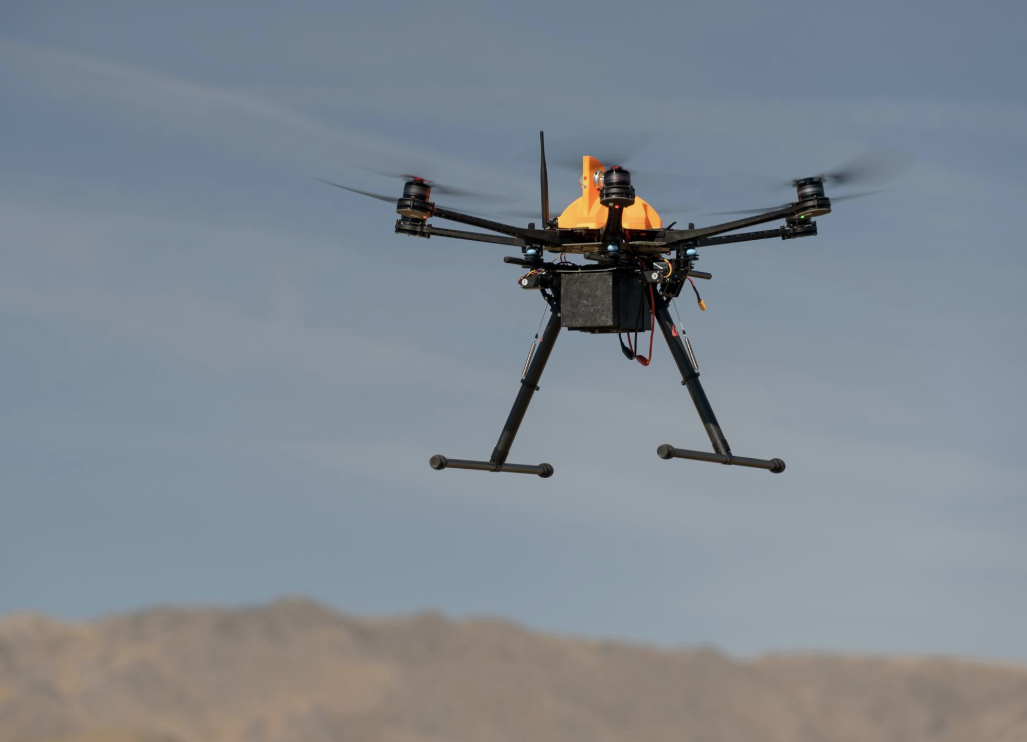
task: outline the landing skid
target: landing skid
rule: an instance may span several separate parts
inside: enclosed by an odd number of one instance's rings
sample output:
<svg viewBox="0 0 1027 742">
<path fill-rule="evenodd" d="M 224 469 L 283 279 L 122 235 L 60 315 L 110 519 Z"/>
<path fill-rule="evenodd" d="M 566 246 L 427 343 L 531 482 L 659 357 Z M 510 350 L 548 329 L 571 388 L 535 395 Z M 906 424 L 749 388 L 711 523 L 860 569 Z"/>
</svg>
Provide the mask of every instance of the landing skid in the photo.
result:
<svg viewBox="0 0 1027 742">
<path fill-rule="evenodd" d="M 766 460 L 733 455 L 701 384 L 698 371 L 690 345 L 682 332 L 678 332 L 668 310 L 669 299 L 658 299 L 655 315 L 664 337 L 682 376 L 682 385 L 686 386 L 711 442 L 714 452 L 706 452 L 676 448 L 668 444 L 660 445 L 656 453 L 663 459 L 679 458 L 745 467 L 765 469 L 773 473 L 785 471 L 785 462 L 778 458 Z M 430 465 L 434 470 L 457 469 L 532 474 L 547 478 L 553 475 L 555 469 L 548 463 L 533 465 L 505 463 L 513 442 L 533 395 L 539 389 L 538 384 L 561 328 L 560 314 L 552 308 L 550 317 L 538 346 L 527 367 L 519 391 L 500 437 L 489 461 L 450 459 L 441 455 L 431 456 Z"/>
</svg>

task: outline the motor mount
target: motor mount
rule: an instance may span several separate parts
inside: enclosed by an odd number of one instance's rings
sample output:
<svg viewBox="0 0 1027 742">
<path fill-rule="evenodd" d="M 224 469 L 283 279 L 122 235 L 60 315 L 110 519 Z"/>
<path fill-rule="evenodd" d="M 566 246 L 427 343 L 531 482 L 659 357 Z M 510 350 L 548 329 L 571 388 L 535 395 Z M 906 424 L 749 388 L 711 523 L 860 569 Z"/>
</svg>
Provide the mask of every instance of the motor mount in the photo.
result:
<svg viewBox="0 0 1027 742">
<path fill-rule="evenodd" d="M 430 238 L 430 234 L 425 219 L 408 217 L 404 216 L 396 221 L 395 228 L 396 233 L 415 237 Z"/>
</svg>

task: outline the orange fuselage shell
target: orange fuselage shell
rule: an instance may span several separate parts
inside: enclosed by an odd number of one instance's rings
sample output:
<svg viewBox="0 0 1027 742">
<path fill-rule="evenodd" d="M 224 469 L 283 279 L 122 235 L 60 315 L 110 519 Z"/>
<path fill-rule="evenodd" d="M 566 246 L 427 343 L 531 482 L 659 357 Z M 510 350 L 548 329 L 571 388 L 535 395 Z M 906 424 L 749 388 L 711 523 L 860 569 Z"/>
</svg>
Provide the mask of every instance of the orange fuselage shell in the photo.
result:
<svg viewBox="0 0 1027 742">
<path fill-rule="evenodd" d="M 605 172 L 605 167 L 595 158 L 588 156 L 582 156 L 582 196 L 570 204 L 558 218 L 558 228 L 563 229 L 602 229 L 606 224 L 608 209 L 599 202 L 600 190 L 595 185 L 594 174 L 597 169 Z M 623 210 L 622 224 L 625 229 L 660 229 L 663 221 L 653 207 L 641 198 L 636 197 L 634 204 Z"/>
</svg>

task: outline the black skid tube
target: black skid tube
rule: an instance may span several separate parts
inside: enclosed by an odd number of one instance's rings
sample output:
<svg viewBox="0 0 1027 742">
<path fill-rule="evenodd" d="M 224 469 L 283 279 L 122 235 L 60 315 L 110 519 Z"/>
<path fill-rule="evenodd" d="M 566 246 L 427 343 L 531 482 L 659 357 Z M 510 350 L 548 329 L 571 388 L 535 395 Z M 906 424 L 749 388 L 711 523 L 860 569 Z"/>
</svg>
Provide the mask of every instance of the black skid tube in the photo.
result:
<svg viewBox="0 0 1027 742">
<path fill-rule="evenodd" d="M 509 464 L 511 463 L 497 464 L 492 462 L 451 459 L 441 455 L 436 455 L 430 458 L 430 466 L 437 471 L 448 468 L 463 469 L 497 472 L 504 472 L 530 474 L 535 474 L 542 478 L 547 478 L 552 476 L 554 472 L 553 466 L 545 462 L 537 465 Z"/>
<path fill-rule="evenodd" d="M 765 469 L 775 473 L 782 473 L 785 469 L 785 463 L 780 457 L 767 460 L 736 456 L 731 454 L 727 455 L 686 449 L 678 449 L 666 443 L 658 447 L 657 452 L 659 457 L 663 459 L 680 458 L 754 468 Z"/>
</svg>

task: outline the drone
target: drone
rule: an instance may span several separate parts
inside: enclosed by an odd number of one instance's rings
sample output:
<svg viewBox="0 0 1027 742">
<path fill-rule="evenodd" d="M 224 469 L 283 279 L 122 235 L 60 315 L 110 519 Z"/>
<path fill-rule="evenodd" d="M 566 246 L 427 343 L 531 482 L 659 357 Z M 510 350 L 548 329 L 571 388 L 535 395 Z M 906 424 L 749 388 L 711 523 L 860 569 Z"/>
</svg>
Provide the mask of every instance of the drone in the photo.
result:
<svg viewBox="0 0 1027 742">
<path fill-rule="evenodd" d="M 783 472 L 786 464 L 781 458 L 761 459 L 734 455 L 700 381 L 696 357 L 683 327 L 675 324 L 668 308 L 688 283 L 701 309 L 706 309 L 693 279 L 711 280 L 712 274 L 694 268 L 702 247 L 766 239 L 790 240 L 818 235 L 816 218 L 832 212 L 832 202 L 825 193 L 827 183 L 851 184 L 872 175 L 873 163 L 857 161 L 836 171 L 789 181 L 797 200 L 779 206 L 726 212 L 720 214 L 760 213 L 711 226 L 674 229 L 676 222 L 665 228 L 657 211 L 635 192 L 630 171 L 621 165 L 606 166 L 592 155 L 581 157 L 580 195 L 557 217 L 551 216 L 544 133 L 540 131 L 540 226 L 530 223 L 524 228 L 453 210 L 431 202 L 432 192 L 468 196 L 470 192 L 443 186 L 425 178 L 405 174 L 402 195 L 398 199 L 325 180 L 326 184 L 396 205 L 395 233 L 417 238 L 445 237 L 520 248 L 520 256 L 504 256 L 503 261 L 527 270 L 519 280 L 521 289 L 539 292 L 549 307 L 549 319 L 540 337 L 537 332 L 522 372 L 515 400 L 489 461 L 469 460 L 433 455 L 429 462 L 432 470 L 457 469 L 533 474 L 545 479 L 554 475 L 554 466 L 508 463 L 510 451 L 561 329 L 596 334 L 618 334 L 624 356 L 647 366 L 651 360 L 654 328 L 659 327 L 709 438 L 713 452 L 684 449 L 663 443 L 656 449 L 660 459 L 684 459 Z M 431 219 L 455 222 L 484 231 L 458 230 L 434 226 Z M 650 332 L 648 357 L 641 354 L 637 333 Z M 739 231 L 781 220 L 785 223 L 773 229 Z M 836 197 L 835 201 L 880 193 L 875 190 Z M 587 263 L 569 262 L 566 254 L 579 254 Z"/>
</svg>

